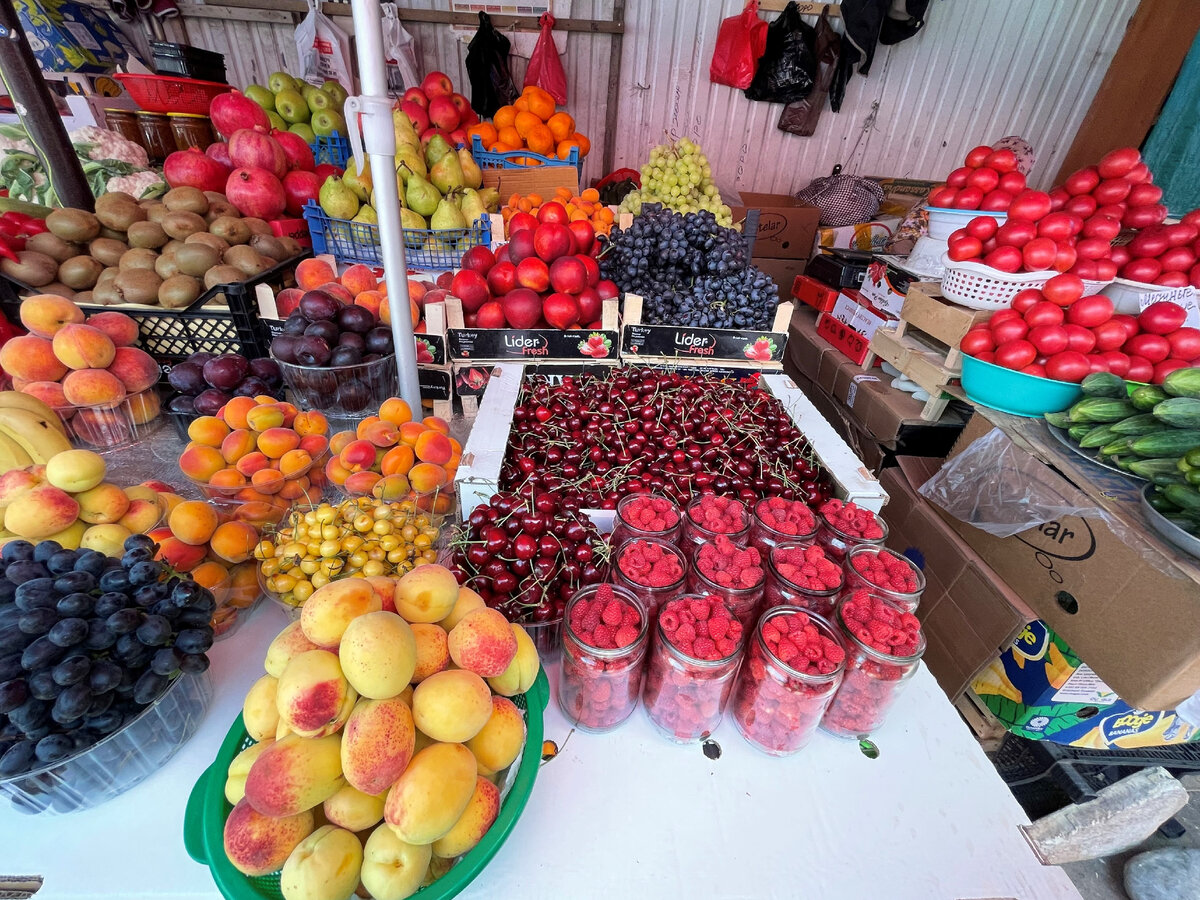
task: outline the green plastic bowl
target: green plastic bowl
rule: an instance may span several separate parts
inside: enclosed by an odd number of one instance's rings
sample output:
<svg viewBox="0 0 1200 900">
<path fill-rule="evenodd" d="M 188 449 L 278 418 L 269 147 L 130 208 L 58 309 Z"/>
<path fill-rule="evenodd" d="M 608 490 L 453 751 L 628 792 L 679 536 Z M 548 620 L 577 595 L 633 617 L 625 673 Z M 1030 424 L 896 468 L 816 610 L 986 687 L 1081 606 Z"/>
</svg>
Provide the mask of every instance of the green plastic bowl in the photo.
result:
<svg viewBox="0 0 1200 900">
<path fill-rule="evenodd" d="M 240 751 L 252 743 L 239 714 L 222 743 L 215 760 L 198 779 L 189 796 L 184 819 L 184 844 L 189 855 L 197 862 L 208 867 L 222 896 L 231 900 L 282 900 L 278 873 L 256 877 L 243 876 L 229 861 L 223 848 L 223 833 L 225 822 L 232 807 L 223 795 L 228 765 Z M 423 900 L 448 900 L 466 888 L 498 851 L 515 825 L 529 798 L 542 757 L 543 736 L 543 713 L 549 701 L 549 685 L 543 668 L 528 693 L 510 698 L 526 715 L 527 735 L 515 781 L 502 803 L 499 815 L 478 845 L 461 857 L 445 875 L 412 895 Z"/>
<path fill-rule="evenodd" d="M 1054 380 L 1020 372 L 963 355 L 961 380 L 964 392 L 971 401 L 1011 414 L 1026 417 L 1041 417 L 1047 413 L 1065 410 L 1084 395 L 1079 384 Z"/>
</svg>

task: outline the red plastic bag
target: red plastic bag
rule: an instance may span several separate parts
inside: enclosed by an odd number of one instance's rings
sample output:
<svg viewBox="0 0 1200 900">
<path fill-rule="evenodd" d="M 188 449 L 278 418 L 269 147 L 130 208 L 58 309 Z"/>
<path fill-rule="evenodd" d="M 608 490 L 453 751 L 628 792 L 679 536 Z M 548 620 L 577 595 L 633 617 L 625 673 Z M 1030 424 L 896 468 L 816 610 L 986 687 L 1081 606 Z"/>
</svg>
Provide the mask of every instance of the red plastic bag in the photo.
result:
<svg viewBox="0 0 1200 900">
<path fill-rule="evenodd" d="M 758 0 L 749 0 L 740 14 L 723 20 L 720 25 L 710 69 L 710 80 L 714 83 L 724 84 L 740 89 L 747 89 L 753 79 L 759 58 L 763 55 L 766 44 L 768 23 L 758 18 Z"/>
<path fill-rule="evenodd" d="M 541 30 L 525 74 L 524 87 L 535 85 L 548 92 L 560 107 L 567 104 L 567 79 L 553 39 L 552 30 L 555 23 L 554 17 L 549 13 L 543 13 L 539 19 Z"/>
</svg>

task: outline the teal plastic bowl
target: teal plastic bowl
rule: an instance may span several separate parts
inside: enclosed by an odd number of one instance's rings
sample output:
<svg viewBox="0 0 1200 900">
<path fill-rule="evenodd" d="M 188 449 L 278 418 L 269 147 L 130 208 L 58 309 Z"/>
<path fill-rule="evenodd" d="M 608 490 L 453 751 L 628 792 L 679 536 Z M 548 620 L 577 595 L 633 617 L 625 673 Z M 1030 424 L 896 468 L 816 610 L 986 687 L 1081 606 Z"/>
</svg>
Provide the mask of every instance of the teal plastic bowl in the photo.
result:
<svg viewBox="0 0 1200 900">
<path fill-rule="evenodd" d="M 961 380 L 964 392 L 971 401 L 1011 414 L 1026 417 L 1043 417 L 1046 413 L 1064 411 L 1084 395 L 1079 384 L 1054 380 L 1027 374 L 989 363 L 964 355 Z"/>
</svg>

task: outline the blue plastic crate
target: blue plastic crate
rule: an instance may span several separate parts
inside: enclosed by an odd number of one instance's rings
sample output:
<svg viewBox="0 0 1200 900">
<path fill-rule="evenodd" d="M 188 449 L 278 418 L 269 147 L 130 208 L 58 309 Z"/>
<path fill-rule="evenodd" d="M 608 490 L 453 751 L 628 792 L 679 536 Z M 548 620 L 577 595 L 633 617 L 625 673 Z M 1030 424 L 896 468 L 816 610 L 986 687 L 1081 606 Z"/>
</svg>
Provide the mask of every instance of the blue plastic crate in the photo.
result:
<svg viewBox="0 0 1200 900">
<path fill-rule="evenodd" d="M 335 132 L 330 136 L 317 136 L 315 142 L 309 145 L 312 150 L 317 164 L 328 163 L 344 169 L 352 156 L 352 152 L 349 138 L 339 132 Z"/>
<path fill-rule="evenodd" d="M 311 235 L 314 254 L 330 253 L 340 263 L 361 263 L 374 266 L 382 265 L 378 226 L 333 218 L 327 215 L 315 201 L 308 201 L 303 212 Z M 461 266 L 462 255 L 472 247 L 480 245 L 489 246 L 491 241 L 490 220 L 486 215 L 469 228 L 450 230 L 404 230 L 406 261 L 410 267 L 428 269 L 455 269 Z"/>
<path fill-rule="evenodd" d="M 473 135 L 471 153 L 479 168 L 534 168 L 515 160 L 525 158 L 533 158 L 539 160 L 545 166 L 574 166 L 581 170 L 582 161 L 579 156 L 578 147 L 573 147 L 568 158 L 564 160 L 553 157 L 547 157 L 528 150 L 493 152 L 485 150 L 479 135 Z"/>
</svg>

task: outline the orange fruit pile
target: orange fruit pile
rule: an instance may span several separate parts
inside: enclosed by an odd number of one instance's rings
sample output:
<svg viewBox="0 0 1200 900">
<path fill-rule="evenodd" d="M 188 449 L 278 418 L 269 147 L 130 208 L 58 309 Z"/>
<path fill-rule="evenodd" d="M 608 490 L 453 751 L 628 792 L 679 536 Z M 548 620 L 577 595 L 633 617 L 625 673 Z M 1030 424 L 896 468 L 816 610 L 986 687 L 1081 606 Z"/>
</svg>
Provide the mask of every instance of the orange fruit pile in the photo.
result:
<svg viewBox="0 0 1200 900">
<path fill-rule="evenodd" d="M 590 139 L 576 131 L 575 120 L 566 111 L 556 111 L 555 101 L 547 91 L 535 86 L 528 86 L 514 103 L 497 110 L 492 120 L 479 123 L 466 130 L 469 138 L 478 134 L 485 148 L 492 152 L 506 152 L 527 149 L 548 158 L 567 159 L 572 149 L 577 147 L 581 158 L 587 156 L 591 148 Z M 517 161 L 529 165 L 541 165 L 538 159 L 517 157 Z"/>
<path fill-rule="evenodd" d="M 590 222 L 597 234 L 609 234 L 615 219 L 613 210 L 601 203 L 598 191 L 592 188 L 585 189 L 578 195 L 572 195 L 570 190 L 564 187 L 558 187 L 550 199 L 562 204 L 569 216 L 570 221 L 585 220 Z M 512 217 L 519 212 L 528 213 L 536 217 L 545 200 L 540 194 L 519 195 L 514 193 L 500 211 L 505 225 L 505 236 L 509 237 L 509 223 Z"/>
</svg>

